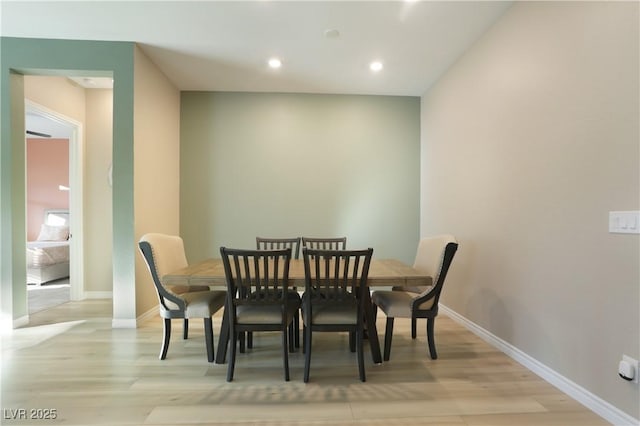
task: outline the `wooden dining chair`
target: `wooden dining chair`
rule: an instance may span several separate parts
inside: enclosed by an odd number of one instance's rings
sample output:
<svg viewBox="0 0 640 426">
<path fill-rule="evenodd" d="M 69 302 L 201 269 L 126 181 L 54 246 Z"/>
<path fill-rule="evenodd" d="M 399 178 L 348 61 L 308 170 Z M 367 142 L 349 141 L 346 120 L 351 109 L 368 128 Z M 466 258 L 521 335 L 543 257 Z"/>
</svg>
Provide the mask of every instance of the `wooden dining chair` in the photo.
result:
<svg viewBox="0 0 640 426">
<path fill-rule="evenodd" d="M 292 259 L 299 259 L 301 237 L 285 238 L 256 237 L 256 245 L 258 250 L 279 250 L 289 248 L 292 250 Z M 299 311 L 294 317 L 294 339 L 293 343 L 296 348 L 300 348 L 299 329 L 300 331 L 299 320 Z M 301 303 L 300 295 L 296 287 L 291 287 L 289 290 L 289 296 L 292 300 L 292 303 L 302 304 Z M 253 348 L 253 333 L 249 332 L 247 335 L 247 348 Z M 243 341 L 240 339 L 240 351 L 243 352 Z"/>
<path fill-rule="evenodd" d="M 364 327 L 364 300 L 369 291 L 367 281 L 373 249 L 361 250 L 315 250 L 304 247 L 303 252 L 305 275 L 305 291 L 302 304 L 305 360 L 304 375 L 304 382 L 309 382 L 313 332 L 349 332 L 355 339 L 360 380 L 364 382 L 366 379 L 365 375 L 363 349 Z"/>
<path fill-rule="evenodd" d="M 181 237 L 156 233 L 149 233 L 142 236 L 139 242 L 139 248 L 151 275 L 159 302 L 159 312 L 163 320 L 164 333 L 159 359 L 164 360 L 167 354 L 171 335 L 171 320 L 178 318 L 185 320 L 185 327 L 184 338 L 187 336 L 188 318 L 203 318 L 208 362 L 214 362 L 213 326 L 212 317 L 225 303 L 226 291 L 211 291 L 207 286 L 205 291 L 186 291 L 178 293 L 171 288 L 162 284 L 161 277 L 171 272 L 187 266 L 183 242 Z"/>
<path fill-rule="evenodd" d="M 292 252 L 292 259 L 299 259 L 300 251 L 301 237 L 285 238 L 276 238 L 260 237 L 256 237 L 256 243 L 257 249 L 262 250 L 279 250 L 289 248 L 291 248 Z"/>
<path fill-rule="evenodd" d="M 303 248 L 315 249 L 320 250 L 345 250 L 347 238 L 345 237 L 315 238 L 317 237 L 301 237 Z"/>
<path fill-rule="evenodd" d="M 260 331 L 280 331 L 282 335 L 282 348 L 285 380 L 289 381 L 288 351 L 293 349 L 289 334 L 293 332 L 293 321 L 300 305 L 292 301 L 288 295 L 289 268 L 291 256 L 291 249 L 275 250 L 255 250 L 233 249 L 221 247 L 220 252 L 224 267 L 227 286 L 227 301 L 226 308 L 229 316 L 230 356 L 227 374 L 227 381 L 233 381 L 236 358 L 236 350 L 240 333 Z"/>
<path fill-rule="evenodd" d="M 438 313 L 438 304 L 446 276 L 458 247 L 456 239 L 450 234 L 421 239 L 418 247 L 414 264 L 414 268 L 428 276 L 432 277 L 432 285 L 420 288 L 405 288 L 397 287 L 391 290 L 377 290 L 372 293 L 372 300 L 374 308 L 379 307 L 387 316 L 385 329 L 384 360 L 388 361 L 390 357 L 394 318 L 410 318 L 412 322 L 412 338 L 416 339 L 416 319 L 421 318 L 427 318 L 426 328 L 429 351 L 432 359 L 437 359 L 437 355 L 434 337 L 434 329 L 435 319 Z"/>
</svg>

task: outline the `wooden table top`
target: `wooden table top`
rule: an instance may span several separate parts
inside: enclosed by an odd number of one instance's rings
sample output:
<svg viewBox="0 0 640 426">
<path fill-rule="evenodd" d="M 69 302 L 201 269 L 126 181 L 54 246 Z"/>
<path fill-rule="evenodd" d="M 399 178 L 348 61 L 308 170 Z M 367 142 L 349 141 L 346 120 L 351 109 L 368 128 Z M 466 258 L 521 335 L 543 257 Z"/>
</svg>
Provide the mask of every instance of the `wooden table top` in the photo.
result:
<svg viewBox="0 0 640 426">
<path fill-rule="evenodd" d="M 369 286 L 403 286 L 407 287 L 431 285 L 431 277 L 427 276 L 408 265 L 396 259 L 372 259 L 370 266 L 368 277 Z M 193 285 L 226 286 L 225 274 L 222 259 L 215 258 L 202 261 L 163 276 L 160 280 L 166 285 Z M 291 286 L 304 287 L 304 261 L 300 259 L 292 259 L 290 264 L 289 279 Z"/>
</svg>

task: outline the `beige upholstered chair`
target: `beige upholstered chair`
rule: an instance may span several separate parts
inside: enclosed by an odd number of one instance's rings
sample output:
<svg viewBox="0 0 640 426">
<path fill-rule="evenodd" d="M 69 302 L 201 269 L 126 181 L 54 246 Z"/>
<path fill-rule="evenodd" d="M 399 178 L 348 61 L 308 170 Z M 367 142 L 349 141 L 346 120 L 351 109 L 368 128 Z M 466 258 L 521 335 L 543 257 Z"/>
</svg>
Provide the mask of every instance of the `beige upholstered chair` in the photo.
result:
<svg viewBox="0 0 640 426">
<path fill-rule="evenodd" d="M 198 286 L 180 285 L 173 285 L 169 286 L 165 286 L 169 291 L 175 294 L 180 295 L 184 293 L 193 292 L 197 292 L 208 291 L 211 289 L 207 286 L 199 285 Z M 187 260 L 184 254 L 184 250 L 182 250 L 182 255 L 174 257 L 170 266 L 171 270 L 175 270 L 183 268 L 188 266 Z M 183 323 L 183 339 L 188 339 L 189 322 L 189 318 L 184 318 Z"/>
<path fill-rule="evenodd" d="M 305 292 L 303 296 L 302 307 L 304 330 L 304 348 L 305 354 L 304 383 L 309 380 L 313 332 L 350 332 L 350 345 L 353 351 L 353 335 L 355 338 L 360 380 L 366 381 L 363 352 L 364 324 L 364 307 L 362 302 L 369 291 L 367 283 L 369 270 L 373 249 L 361 250 L 315 250 L 304 247 L 303 254 L 305 273 Z"/>
<path fill-rule="evenodd" d="M 450 235 L 441 235 L 429 238 L 425 238 L 420 241 L 415 260 L 414 267 L 432 278 L 433 282 L 431 286 L 419 288 L 395 288 L 390 291 L 373 291 L 372 300 L 374 307 L 378 307 L 386 314 L 387 318 L 385 331 L 384 360 L 388 361 L 390 357 L 394 318 L 410 318 L 412 322 L 412 338 L 416 339 L 415 322 L 417 318 L 427 318 L 427 337 L 430 354 L 432 359 L 437 359 L 434 337 L 434 324 L 438 311 L 438 303 L 447 273 L 458 246 L 455 238 Z"/>
<path fill-rule="evenodd" d="M 300 308 L 299 299 L 292 300 L 289 296 L 288 286 L 291 249 L 275 250 L 254 250 L 232 249 L 221 247 L 220 250 L 225 272 L 227 287 L 227 303 L 226 307 L 229 319 L 230 357 L 227 374 L 227 381 L 233 381 L 236 358 L 236 347 L 241 333 L 260 331 L 280 331 L 282 336 L 282 346 L 285 381 L 289 380 L 288 350 L 293 350 L 292 334 L 294 317 Z"/>
<path fill-rule="evenodd" d="M 194 318 L 204 318 L 206 348 L 209 363 L 214 361 L 214 351 L 212 315 L 225 305 L 226 291 L 213 291 L 209 290 L 203 291 L 187 291 L 178 294 L 170 288 L 163 285 L 161 281 L 161 277 L 172 271 L 179 269 L 187 265 L 183 242 L 180 237 L 156 233 L 149 233 L 142 236 L 139 242 L 139 247 L 152 278 L 159 301 L 160 315 L 164 320 L 164 335 L 159 359 L 166 359 L 171 333 L 171 320 L 177 318 L 183 319 Z M 186 328 L 188 323 L 184 323 Z"/>
<path fill-rule="evenodd" d="M 199 286 L 177 285 L 171 286 L 165 286 L 173 293 L 179 295 L 184 293 L 195 292 L 209 291 L 211 287 L 205 286 Z M 188 339 L 189 323 L 189 319 L 184 317 L 183 322 L 183 339 Z"/>
</svg>

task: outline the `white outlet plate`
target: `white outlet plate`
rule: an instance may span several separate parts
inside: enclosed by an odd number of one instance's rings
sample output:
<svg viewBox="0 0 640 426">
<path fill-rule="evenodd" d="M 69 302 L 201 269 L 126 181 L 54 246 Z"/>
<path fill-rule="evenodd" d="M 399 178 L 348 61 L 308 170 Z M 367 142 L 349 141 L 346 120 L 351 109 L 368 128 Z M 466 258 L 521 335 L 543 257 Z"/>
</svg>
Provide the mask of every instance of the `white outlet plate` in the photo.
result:
<svg viewBox="0 0 640 426">
<path fill-rule="evenodd" d="M 609 211 L 609 233 L 617 233 L 640 234 L 640 211 Z"/>
<path fill-rule="evenodd" d="M 626 361 L 627 362 L 634 367 L 634 372 L 635 372 L 633 380 L 630 382 L 638 384 L 639 383 L 639 379 L 640 373 L 639 368 L 639 364 L 638 360 L 636 360 L 626 355 L 622 355 L 622 361 Z"/>
</svg>

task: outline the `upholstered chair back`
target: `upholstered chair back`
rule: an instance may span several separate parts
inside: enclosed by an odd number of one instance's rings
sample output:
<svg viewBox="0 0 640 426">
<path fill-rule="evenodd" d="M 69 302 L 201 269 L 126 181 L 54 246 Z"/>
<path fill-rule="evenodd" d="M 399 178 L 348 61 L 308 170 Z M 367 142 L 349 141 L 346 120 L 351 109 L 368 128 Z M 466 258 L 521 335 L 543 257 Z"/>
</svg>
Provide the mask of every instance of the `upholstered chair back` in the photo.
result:
<svg viewBox="0 0 640 426">
<path fill-rule="evenodd" d="M 455 243 L 457 239 L 452 235 L 444 234 L 438 236 L 423 238 L 419 243 L 414 263 L 414 268 L 433 278 L 433 283 L 437 282 L 438 277 L 441 267 L 445 250 L 447 244 L 452 242 Z"/>
<path fill-rule="evenodd" d="M 143 236 L 141 240 L 149 242 L 152 248 L 156 269 L 159 278 L 171 272 L 188 266 L 184 248 L 184 244 L 182 238 L 172 235 L 168 235 L 157 233 L 148 233 Z"/>
</svg>

